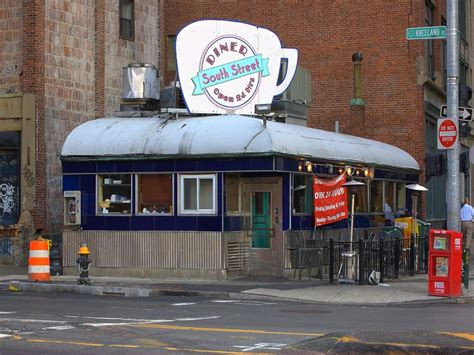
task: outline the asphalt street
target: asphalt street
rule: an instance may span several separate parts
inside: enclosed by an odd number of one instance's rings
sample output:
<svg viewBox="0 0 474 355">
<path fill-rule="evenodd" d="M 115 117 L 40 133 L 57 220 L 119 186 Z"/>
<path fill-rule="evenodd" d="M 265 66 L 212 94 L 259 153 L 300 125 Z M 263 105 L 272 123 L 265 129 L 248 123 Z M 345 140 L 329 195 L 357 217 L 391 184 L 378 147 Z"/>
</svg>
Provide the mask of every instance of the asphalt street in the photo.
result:
<svg viewBox="0 0 474 355">
<path fill-rule="evenodd" d="M 229 300 L 200 297 L 164 296 L 153 298 L 100 297 L 88 295 L 60 294 L 11 293 L 1 292 L 0 297 L 0 354 L 51 353 L 111 353 L 196 353 L 280 352 L 284 353 L 305 352 L 325 352 L 343 353 L 349 351 L 364 353 L 372 351 L 403 351 L 429 353 L 474 353 L 474 304 L 444 304 L 360 306 L 322 305 L 285 301 L 243 300 Z"/>
</svg>

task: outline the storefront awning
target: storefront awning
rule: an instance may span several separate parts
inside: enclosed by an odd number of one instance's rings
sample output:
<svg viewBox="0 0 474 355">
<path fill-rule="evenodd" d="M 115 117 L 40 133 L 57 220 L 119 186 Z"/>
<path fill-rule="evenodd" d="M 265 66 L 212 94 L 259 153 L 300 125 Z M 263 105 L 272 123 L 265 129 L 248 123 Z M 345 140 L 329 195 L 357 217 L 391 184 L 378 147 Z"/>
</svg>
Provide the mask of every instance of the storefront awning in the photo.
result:
<svg viewBox="0 0 474 355">
<path fill-rule="evenodd" d="M 401 149 L 391 145 L 363 138 L 289 124 L 268 121 L 265 127 L 262 119 L 235 115 L 214 116 L 171 119 L 167 116 L 141 117 L 116 117 L 93 120 L 80 125 L 71 132 L 64 143 L 61 155 L 64 160 L 154 158 L 188 158 L 195 157 L 280 155 L 338 163 L 358 163 L 412 170 L 419 170 L 419 166 L 413 157 Z"/>
</svg>

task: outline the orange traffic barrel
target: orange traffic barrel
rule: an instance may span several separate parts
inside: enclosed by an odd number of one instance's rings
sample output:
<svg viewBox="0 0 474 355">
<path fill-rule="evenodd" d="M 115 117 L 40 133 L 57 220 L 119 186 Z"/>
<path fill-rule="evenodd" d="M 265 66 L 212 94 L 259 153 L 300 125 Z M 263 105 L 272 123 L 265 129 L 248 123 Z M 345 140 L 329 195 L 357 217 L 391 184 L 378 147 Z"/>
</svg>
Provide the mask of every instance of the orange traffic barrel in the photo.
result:
<svg viewBox="0 0 474 355">
<path fill-rule="evenodd" d="M 28 272 L 30 281 L 50 281 L 50 269 L 49 248 L 49 244 L 47 240 L 34 240 L 30 242 L 29 261 Z"/>
</svg>

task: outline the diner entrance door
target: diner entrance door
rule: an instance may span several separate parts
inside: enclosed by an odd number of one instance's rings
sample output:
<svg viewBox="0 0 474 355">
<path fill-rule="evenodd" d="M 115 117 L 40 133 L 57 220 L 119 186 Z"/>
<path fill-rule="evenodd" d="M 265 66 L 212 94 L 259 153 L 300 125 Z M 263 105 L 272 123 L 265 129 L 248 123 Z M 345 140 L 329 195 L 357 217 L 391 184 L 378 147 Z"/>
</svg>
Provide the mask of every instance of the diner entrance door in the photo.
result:
<svg viewBox="0 0 474 355">
<path fill-rule="evenodd" d="M 251 244 L 250 263 L 249 262 L 248 274 L 254 275 L 281 276 L 282 272 L 282 259 L 283 261 L 282 246 L 281 209 L 281 184 L 279 179 L 271 178 L 266 178 L 261 181 L 255 182 L 255 178 L 251 183 L 244 184 L 244 195 L 245 205 L 250 207 L 250 218 L 247 230 L 247 234 Z"/>
</svg>

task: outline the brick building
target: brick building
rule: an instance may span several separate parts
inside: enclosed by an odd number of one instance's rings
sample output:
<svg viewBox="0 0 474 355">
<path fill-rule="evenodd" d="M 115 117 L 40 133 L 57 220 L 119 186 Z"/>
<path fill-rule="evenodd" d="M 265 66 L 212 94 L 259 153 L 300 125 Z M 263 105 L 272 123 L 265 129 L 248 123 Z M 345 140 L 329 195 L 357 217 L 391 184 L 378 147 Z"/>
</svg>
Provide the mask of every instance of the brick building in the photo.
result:
<svg viewBox="0 0 474 355">
<path fill-rule="evenodd" d="M 242 21 L 268 28 L 279 35 L 284 47 L 299 49 L 299 65 L 309 71 L 311 76 L 310 103 L 307 115 L 307 126 L 333 131 L 338 126 L 340 132 L 361 136 L 393 144 L 409 152 L 425 171 L 425 156 L 436 151 L 436 122 L 441 104 L 446 102 L 446 71 L 445 54 L 446 42 L 442 40 L 422 41 L 406 41 L 405 36 L 406 28 L 446 24 L 446 1 L 439 0 L 363 1 L 299 1 L 295 0 L 275 1 L 196 1 L 175 0 L 165 1 L 163 42 L 166 49 L 162 54 L 165 84 L 175 79 L 173 56 L 175 36 L 184 25 L 199 19 L 229 19 Z M 461 40 L 461 82 L 472 83 L 472 48 L 469 44 L 472 37 L 472 1 L 464 0 L 459 2 Z M 431 177 L 427 182 L 423 175 L 420 182 L 431 190 L 424 201 L 423 217 L 442 224 L 446 218 L 445 189 L 445 175 Z M 354 99 L 354 80 L 352 56 L 357 51 L 362 52 L 362 101 Z M 471 185 L 466 173 L 462 194 L 470 195 Z M 472 145 L 469 138 L 464 138 L 463 151 Z"/>
<path fill-rule="evenodd" d="M 119 108 L 121 92 L 121 68 L 132 62 L 145 62 L 159 66 L 160 3 L 155 0 L 128 1 L 102 0 L 61 1 L 55 0 L 5 0 L 0 3 L 0 179 L 3 197 L 0 219 L 0 263 L 20 263 L 24 258 L 24 251 L 28 238 L 36 233 L 56 233 L 62 231 L 63 217 L 60 153 L 65 137 L 75 127 L 88 120 L 109 115 Z"/>
</svg>

